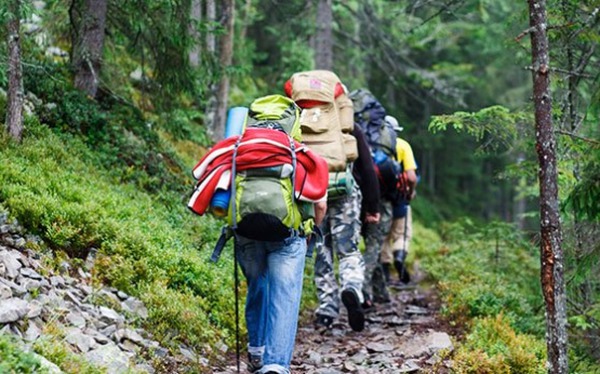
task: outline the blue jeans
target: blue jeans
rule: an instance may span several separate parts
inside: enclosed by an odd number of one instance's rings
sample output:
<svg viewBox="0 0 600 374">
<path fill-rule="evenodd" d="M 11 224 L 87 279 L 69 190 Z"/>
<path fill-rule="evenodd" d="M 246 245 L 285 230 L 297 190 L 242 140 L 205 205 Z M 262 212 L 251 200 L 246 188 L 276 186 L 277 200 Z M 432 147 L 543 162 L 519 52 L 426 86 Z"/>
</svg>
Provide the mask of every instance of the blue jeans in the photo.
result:
<svg viewBox="0 0 600 374">
<path fill-rule="evenodd" d="M 280 242 L 262 242 L 236 236 L 236 248 L 237 258 L 248 284 L 245 315 L 249 339 L 249 352 L 253 355 L 262 355 L 264 365 L 260 373 L 271 371 L 284 374 L 288 373 L 294 347 L 301 296 L 305 259 L 307 248 L 306 239 L 300 236 L 293 236 Z"/>
</svg>

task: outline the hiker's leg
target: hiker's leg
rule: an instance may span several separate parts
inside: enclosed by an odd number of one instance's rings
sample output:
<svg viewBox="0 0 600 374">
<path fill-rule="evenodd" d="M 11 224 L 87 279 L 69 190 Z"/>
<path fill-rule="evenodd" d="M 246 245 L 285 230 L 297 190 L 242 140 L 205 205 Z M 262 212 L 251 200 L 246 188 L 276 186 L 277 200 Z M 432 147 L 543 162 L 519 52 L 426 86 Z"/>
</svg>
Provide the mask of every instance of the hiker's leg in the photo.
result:
<svg viewBox="0 0 600 374">
<path fill-rule="evenodd" d="M 413 235 L 412 213 L 412 210 L 410 206 L 408 206 L 407 214 L 406 218 L 407 222 L 406 227 L 406 239 L 405 250 L 408 254 L 410 245 Z"/>
<path fill-rule="evenodd" d="M 405 283 L 410 283 L 410 275 L 407 269 L 405 262 L 408 253 L 410 241 L 412 237 L 412 215 L 410 206 L 407 206 L 407 213 L 400 221 L 398 227 L 393 228 L 396 232 L 397 240 L 394 241 L 394 249 L 393 253 L 394 263 L 400 282 Z"/>
<path fill-rule="evenodd" d="M 314 278 L 319 305 L 316 311 L 316 315 L 326 316 L 337 318 L 339 310 L 339 303 L 338 288 L 334 270 L 334 263 L 332 243 L 331 222 L 331 217 L 336 211 L 335 206 L 330 204 L 327 214 L 321 226 L 321 229 L 324 237 L 323 244 L 317 247 L 314 268 Z"/>
<path fill-rule="evenodd" d="M 363 223 L 363 231 L 365 246 L 365 250 L 363 254 L 365 273 L 365 279 L 363 285 L 363 291 L 365 295 L 373 295 L 372 281 L 373 273 L 378 263 L 378 251 L 377 236 L 376 236 L 378 224 L 370 223 Z"/>
<path fill-rule="evenodd" d="M 270 247 L 268 257 L 268 280 L 269 296 L 267 314 L 266 339 L 266 345 L 263 371 L 275 370 L 279 372 L 283 369 L 288 369 L 290 364 L 294 347 L 302 288 L 306 252 L 307 250 L 306 239 L 299 236 L 287 239 L 282 243 L 269 243 Z"/>
<path fill-rule="evenodd" d="M 380 262 L 383 264 L 391 264 L 393 260 L 394 245 L 397 239 L 399 222 L 404 219 L 396 218 L 392 220 L 391 228 L 389 233 L 386 237 L 383 243 L 380 258 Z"/>
<path fill-rule="evenodd" d="M 248 283 L 247 292 L 245 314 L 249 340 L 248 347 L 249 353 L 255 356 L 262 356 L 265 344 L 265 330 L 267 322 L 267 299 L 268 295 L 267 282 L 267 255 L 266 250 L 260 242 L 237 236 L 236 241 L 236 252 L 239 264 Z"/>
<path fill-rule="evenodd" d="M 409 250 L 409 245 L 412 238 L 413 233 L 412 226 L 412 214 L 410 206 L 408 206 L 406 216 L 397 220 L 394 220 L 391 230 L 390 234 L 393 239 L 392 245 L 393 251 L 405 250 L 407 253 Z"/>
<path fill-rule="evenodd" d="M 339 271 L 341 288 L 344 290 L 351 288 L 355 290 L 359 296 L 360 303 L 364 302 L 362 292 L 363 285 L 365 278 L 365 269 L 363 257 L 358 247 L 360 236 L 360 201 L 361 197 L 358 185 L 355 185 L 352 195 L 340 200 L 340 208 L 335 216 L 332 217 L 332 240 L 334 248 L 339 260 Z"/>
<path fill-rule="evenodd" d="M 387 301 L 389 298 L 382 268 L 379 262 L 380 250 L 385 239 L 388 235 L 392 219 L 392 204 L 384 200 L 380 205 L 381 218 L 379 224 L 365 224 L 365 243 L 366 249 L 364 254 L 365 268 L 365 285 L 364 289 L 367 294 L 372 295 L 374 300 Z"/>
<path fill-rule="evenodd" d="M 332 240 L 334 248 L 339 260 L 339 272 L 341 288 L 341 299 L 347 311 L 349 325 L 355 331 L 362 331 L 364 328 L 364 311 L 362 307 L 364 300 L 364 296 L 362 291 L 364 280 L 364 262 L 358 246 L 360 235 L 360 201 L 361 197 L 359 189 L 356 184 L 351 194 L 339 200 L 338 204 L 339 208 L 336 213 L 332 218 Z"/>
</svg>

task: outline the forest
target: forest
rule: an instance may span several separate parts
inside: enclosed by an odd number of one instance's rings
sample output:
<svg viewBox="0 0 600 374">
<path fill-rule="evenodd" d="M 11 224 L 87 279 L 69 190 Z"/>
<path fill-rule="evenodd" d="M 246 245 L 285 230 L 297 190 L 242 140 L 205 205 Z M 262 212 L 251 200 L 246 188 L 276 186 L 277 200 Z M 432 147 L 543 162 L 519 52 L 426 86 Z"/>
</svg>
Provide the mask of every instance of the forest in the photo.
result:
<svg viewBox="0 0 600 374">
<path fill-rule="evenodd" d="M 262 95 L 283 94 L 284 84 L 295 72 L 319 69 L 335 71 L 349 90 L 368 88 L 403 127 L 402 137 L 411 144 L 418 167 L 417 197 L 411 204 L 414 214 L 414 244 L 407 260 L 412 269 L 423 274 L 418 286 L 432 291 L 437 301 L 435 322 L 451 335 L 453 349 L 440 351 L 415 373 L 600 373 L 600 49 L 600 0 L 176 0 L 1 0 L 0 5 L 0 257 L 0 373 L 168 373 L 227 373 L 236 362 L 236 349 L 245 349 L 242 302 L 238 302 L 247 285 L 234 288 L 234 262 L 230 243 L 217 264 L 208 261 L 224 222 L 211 215 L 196 216 L 185 207 L 195 184 L 191 169 L 224 134 L 229 107 L 246 106 Z M 307 257 L 299 326 L 310 326 L 317 303 L 311 261 Z M 393 363 L 364 363 L 338 372 L 395 373 L 408 360 L 399 358 Z M 101 340 L 107 330 L 118 344 Z"/>
</svg>

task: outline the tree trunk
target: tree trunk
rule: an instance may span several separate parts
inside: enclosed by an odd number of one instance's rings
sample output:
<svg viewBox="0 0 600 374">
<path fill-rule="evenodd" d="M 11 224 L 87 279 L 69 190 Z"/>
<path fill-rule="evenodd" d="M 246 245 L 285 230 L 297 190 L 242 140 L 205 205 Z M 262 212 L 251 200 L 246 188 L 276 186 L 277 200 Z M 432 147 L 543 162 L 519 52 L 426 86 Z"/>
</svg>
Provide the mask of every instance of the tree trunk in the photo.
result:
<svg viewBox="0 0 600 374">
<path fill-rule="evenodd" d="M 206 0 L 206 11 L 207 21 L 209 28 L 206 37 L 206 47 L 208 52 L 212 53 L 216 52 L 216 38 L 215 33 L 212 26 L 216 20 L 216 4 L 215 0 Z"/>
<path fill-rule="evenodd" d="M 333 48 L 332 25 L 333 20 L 332 7 L 332 0 L 319 0 L 317 6 L 316 25 L 317 25 L 314 50 L 315 56 L 315 69 L 333 70 Z"/>
<path fill-rule="evenodd" d="M 229 87 L 230 82 L 227 68 L 232 65 L 233 55 L 234 27 L 234 0 L 224 0 L 222 4 L 223 8 L 221 18 L 223 27 L 225 34 L 221 36 L 219 45 L 220 47 L 219 58 L 221 73 L 217 93 L 217 103 L 215 115 L 212 125 L 212 136 L 215 141 L 223 139 L 224 134 L 228 103 Z"/>
<path fill-rule="evenodd" d="M 72 24 L 74 29 L 73 42 L 72 61 L 75 73 L 74 80 L 75 87 L 92 97 L 96 96 L 99 83 L 99 77 L 103 52 L 107 6 L 107 0 L 73 0 L 70 11 Z"/>
<path fill-rule="evenodd" d="M 250 21 L 251 16 L 250 15 L 252 7 L 252 0 L 245 0 L 244 11 L 243 19 L 243 23 L 241 27 L 239 40 L 241 40 L 243 44 L 245 39 L 246 38 L 248 26 L 250 24 L 251 20 Z"/>
<path fill-rule="evenodd" d="M 10 18 L 7 25 L 8 35 L 8 95 L 6 125 L 7 123 L 7 130 L 11 137 L 18 141 L 21 141 L 23 128 L 23 88 L 20 43 L 20 0 L 11 0 L 8 5 Z"/>
<path fill-rule="evenodd" d="M 190 6 L 190 19 L 188 29 L 189 34 L 193 43 L 189 52 L 188 57 L 191 68 L 197 68 L 200 64 L 200 49 L 201 51 L 200 39 L 199 24 L 202 18 L 202 4 L 201 0 L 192 0 Z"/>
<path fill-rule="evenodd" d="M 529 6 L 532 54 L 533 75 L 533 97 L 535 109 L 536 135 L 536 149 L 538 154 L 539 166 L 541 241 L 541 284 L 546 305 L 548 366 L 548 373 L 559 374 L 568 373 L 566 314 L 566 296 L 563 269 L 563 259 L 561 226 L 559 212 L 557 174 L 556 145 L 552 122 L 552 106 L 549 88 L 550 78 L 548 38 L 546 32 L 547 24 L 545 0 L 528 0 Z"/>
<path fill-rule="evenodd" d="M 218 84 L 212 80 L 215 76 L 216 44 L 216 37 L 211 25 L 216 21 L 216 7 L 215 0 L 206 0 L 206 20 L 209 27 L 206 34 L 206 56 L 210 63 L 210 67 L 207 73 L 211 77 L 211 82 L 208 87 L 207 96 L 205 122 L 208 128 L 208 132 L 212 139 L 216 139 L 216 137 L 211 133 L 214 126 L 216 115 L 218 102 L 217 98 Z"/>
</svg>

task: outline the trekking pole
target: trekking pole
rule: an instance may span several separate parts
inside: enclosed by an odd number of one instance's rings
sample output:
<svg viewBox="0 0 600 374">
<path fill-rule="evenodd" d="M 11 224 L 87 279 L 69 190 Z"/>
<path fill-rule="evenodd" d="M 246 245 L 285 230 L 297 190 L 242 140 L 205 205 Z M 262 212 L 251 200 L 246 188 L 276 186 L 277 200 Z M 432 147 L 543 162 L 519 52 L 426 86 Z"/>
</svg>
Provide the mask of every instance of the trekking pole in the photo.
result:
<svg viewBox="0 0 600 374">
<path fill-rule="evenodd" d="M 236 357 L 237 373 L 240 374 L 240 351 L 239 316 L 239 277 L 238 270 L 237 253 L 237 249 L 234 241 L 234 272 L 235 294 L 235 308 L 236 330 Z"/>
<path fill-rule="evenodd" d="M 405 260 L 408 255 L 407 248 L 407 236 L 408 222 L 410 211 L 410 206 L 408 206 L 406 215 L 404 218 L 404 223 L 403 244 L 403 250 L 404 250 L 406 254 L 404 262 L 402 268 L 402 273 L 404 274 L 399 274 L 400 279 L 402 282 L 406 280 L 410 281 L 409 274 L 406 268 L 406 264 Z M 409 282 L 404 282 L 407 283 Z"/>
<path fill-rule="evenodd" d="M 236 359 L 237 373 L 240 374 L 240 345 L 239 322 L 239 279 L 238 268 L 237 253 L 236 238 L 234 234 L 234 278 L 235 308 L 236 330 L 235 332 L 236 336 Z M 242 139 L 242 135 L 240 135 L 234 146 L 232 158 L 231 179 L 231 190 L 232 190 L 230 203 L 232 210 L 232 229 L 234 232 L 237 227 L 237 215 L 235 201 L 237 195 L 236 188 L 236 170 L 237 172 L 236 161 L 238 148 Z"/>
</svg>

